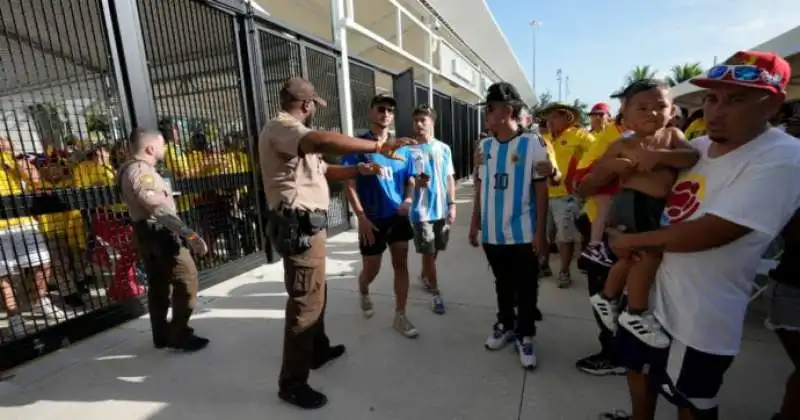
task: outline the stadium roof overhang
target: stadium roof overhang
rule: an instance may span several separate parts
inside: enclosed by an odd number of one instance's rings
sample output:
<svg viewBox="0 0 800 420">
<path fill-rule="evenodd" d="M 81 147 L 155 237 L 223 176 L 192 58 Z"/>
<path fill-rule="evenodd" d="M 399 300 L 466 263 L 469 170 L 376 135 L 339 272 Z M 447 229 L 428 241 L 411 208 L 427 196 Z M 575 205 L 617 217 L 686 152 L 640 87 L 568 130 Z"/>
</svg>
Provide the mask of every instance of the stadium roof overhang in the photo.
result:
<svg viewBox="0 0 800 420">
<path fill-rule="evenodd" d="M 787 99 L 792 100 L 800 99 L 800 26 L 798 26 L 782 34 L 759 45 L 750 48 L 751 50 L 770 51 L 774 52 L 782 56 L 788 60 L 793 70 L 789 85 Z M 702 106 L 703 93 L 704 89 L 697 87 L 686 81 L 672 88 L 672 93 L 676 103 L 683 107 L 692 109 Z"/>
<path fill-rule="evenodd" d="M 533 91 L 511 49 L 491 15 L 483 0 L 344 0 L 349 54 L 397 73 L 413 66 L 416 80 L 426 85 L 428 70 L 433 74 L 433 84 L 437 90 L 470 103 L 476 103 L 490 83 L 500 80 L 509 80 L 517 86 L 527 101 L 534 101 Z M 333 13 L 330 0 L 254 0 L 275 20 L 285 23 L 318 38 L 334 43 Z M 377 88 L 391 91 L 392 83 L 390 75 L 378 75 Z M 432 41 L 431 50 L 427 49 L 429 36 Z"/>
</svg>

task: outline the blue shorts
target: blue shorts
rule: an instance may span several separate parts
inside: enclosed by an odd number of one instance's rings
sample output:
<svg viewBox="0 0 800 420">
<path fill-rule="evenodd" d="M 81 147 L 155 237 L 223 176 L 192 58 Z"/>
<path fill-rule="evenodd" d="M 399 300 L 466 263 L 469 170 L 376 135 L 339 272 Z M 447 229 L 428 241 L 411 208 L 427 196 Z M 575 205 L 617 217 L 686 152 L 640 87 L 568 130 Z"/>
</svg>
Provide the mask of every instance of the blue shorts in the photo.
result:
<svg viewBox="0 0 800 420">
<path fill-rule="evenodd" d="M 692 348 L 674 338 L 668 348 L 660 349 L 649 346 L 638 339 L 625 329 L 620 327 L 615 340 L 615 354 L 618 363 L 632 371 L 648 375 L 651 385 L 662 395 L 678 407 L 685 408 L 693 407 L 698 410 L 708 410 L 718 406 L 717 397 L 722 384 L 724 375 L 734 360 L 734 356 L 710 354 Z"/>
</svg>

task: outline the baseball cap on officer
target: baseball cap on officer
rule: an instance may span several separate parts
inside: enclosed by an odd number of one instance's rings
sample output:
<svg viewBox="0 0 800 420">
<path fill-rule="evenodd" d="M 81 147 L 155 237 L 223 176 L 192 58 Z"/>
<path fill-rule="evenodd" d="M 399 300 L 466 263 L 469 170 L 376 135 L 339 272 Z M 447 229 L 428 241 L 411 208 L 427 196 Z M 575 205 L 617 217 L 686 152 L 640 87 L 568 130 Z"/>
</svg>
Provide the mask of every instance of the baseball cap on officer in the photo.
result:
<svg viewBox="0 0 800 420">
<path fill-rule="evenodd" d="M 702 88 L 711 88 L 729 86 L 736 86 L 757 89 L 785 98 L 787 93 L 787 89 L 791 76 L 791 66 L 784 58 L 774 52 L 752 51 L 739 51 L 724 63 L 713 67 L 703 75 L 690 80 L 692 84 Z"/>
<path fill-rule="evenodd" d="M 393 107 L 397 107 L 397 102 L 395 98 L 387 94 L 382 93 L 373 97 L 370 103 L 370 108 L 380 105 L 389 105 Z"/>
<path fill-rule="evenodd" d="M 307 101 L 313 101 L 318 107 L 327 107 L 327 102 L 318 96 L 312 83 L 305 79 L 300 77 L 294 77 L 285 81 L 280 91 L 280 95 L 281 101 L 286 103 L 290 102 Z"/>
<path fill-rule="evenodd" d="M 519 92 L 512 84 L 505 82 L 498 82 L 489 86 L 486 96 L 484 101 L 481 102 L 477 105 L 482 106 L 491 103 L 503 103 L 514 106 L 521 106 L 525 104 Z"/>
</svg>

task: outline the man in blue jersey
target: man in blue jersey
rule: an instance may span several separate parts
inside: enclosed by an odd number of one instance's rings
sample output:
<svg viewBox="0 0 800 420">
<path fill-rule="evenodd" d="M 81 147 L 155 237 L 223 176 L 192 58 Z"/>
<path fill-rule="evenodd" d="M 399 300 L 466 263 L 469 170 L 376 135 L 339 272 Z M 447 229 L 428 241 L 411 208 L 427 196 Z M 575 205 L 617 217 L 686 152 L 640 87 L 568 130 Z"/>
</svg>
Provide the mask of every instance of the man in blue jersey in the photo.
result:
<svg viewBox="0 0 800 420">
<path fill-rule="evenodd" d="M 414 242 L 417 253 L 422 254 L 422 280 L 428 290 L 432 295 L 432 311 L 440 315 L 445 313 L 445 307 L 439 289 L 435 263 L 439 251 L 445 251 L 449 238 L 449 230 L 456 217 L 454 168 L 450 146 L 432 137 L 436 116 L 435 111 L 426 104 L 415 109 L 412 114 L 416 139 L 418 144 L 410 148 L 409 171 L 414 175 L 415 185 L 414 198 L 411 211 L 411 220 L 414 226 Z"/>
<path fill-rule="evenodd" d="M 408 169 L 408 148 L 402 148 L 396 152 L 394 159 L 378 154 L 352 155 L 345 157 L 343 163 L 354 165 L 364 162 L 372 162 L 382 166 L 381 175 L 369 177 L 359 177 L 348 182 L 346 193 L 352 208 L 358 218 L 360 249 L 362 256 L 362 270 L 359 276 L 360 304 L 363 315 L 368 318 L 373 315 L 373 304 L 369 295 L 369 286 L 375 279 L 379 272 L 384 251 L 389 249 L 394 270 L 395 312 L 393 328 L 409 339 L 417 337 L 418 333 L 415 327 L 408 319 L 405 313 L 409 287 L 408 258 L 408 242 L 415 236 L 408 216 L 412 202 L 413 182 Z M 370 103 L 371 130 L 360 137 L 377 141 L 385 140 L 390 136 L 389 129 L 394 119 L 396 104 L 395 98 L 385 95 L 377 95 Z"/>
<path fill-rule="evenodd" d="M 537 172 L 536 165 L 549 160 L 546 146 L 541 137 L 533 133 L 519 132 L 519 114 L 524 104 L 516 88 L 509 83 L 501 82 L 489 86 L 485 102 L 487 126 L 495 135 L 483 140 L 479 145 L 484 160 L 479 169 L 469 236 L 470 243 L 477 248 L 479 230 L 483 248 L 495 278 L 495 288 L 498 308 L 497 321 L 485 344 L 487 349 L 498 350 L 513 340 L 517 348 L 522 366 L 527 369 L 535 368 L 537 363 L 534 345 L 538 287 L 539 255 L 546 255 L 546 229 L 548 205 L 547 178 Z"/>
</svg>

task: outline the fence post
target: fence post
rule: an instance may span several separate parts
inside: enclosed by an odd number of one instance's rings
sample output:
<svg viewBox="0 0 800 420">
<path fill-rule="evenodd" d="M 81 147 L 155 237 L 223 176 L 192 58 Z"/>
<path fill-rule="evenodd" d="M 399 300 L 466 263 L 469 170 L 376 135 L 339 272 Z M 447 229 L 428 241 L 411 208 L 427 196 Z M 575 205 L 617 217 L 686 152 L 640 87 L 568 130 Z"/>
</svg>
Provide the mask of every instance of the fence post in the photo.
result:
<svg viewBox="0 0 800 420">
<path fill-rule="evenodd" d="M 136 0 L 104 0 L 104 8 L 110 11 L 110 17 L 113 24 L 109 31 L 115 41 L 120 60 L 120 66 L 122 71 L 123 85 L 131 112 L 131 124 L 135 127 L 157 128 L 157 119 L 153 93 L 144 46 L 143 37 Z"/>
</svg>

